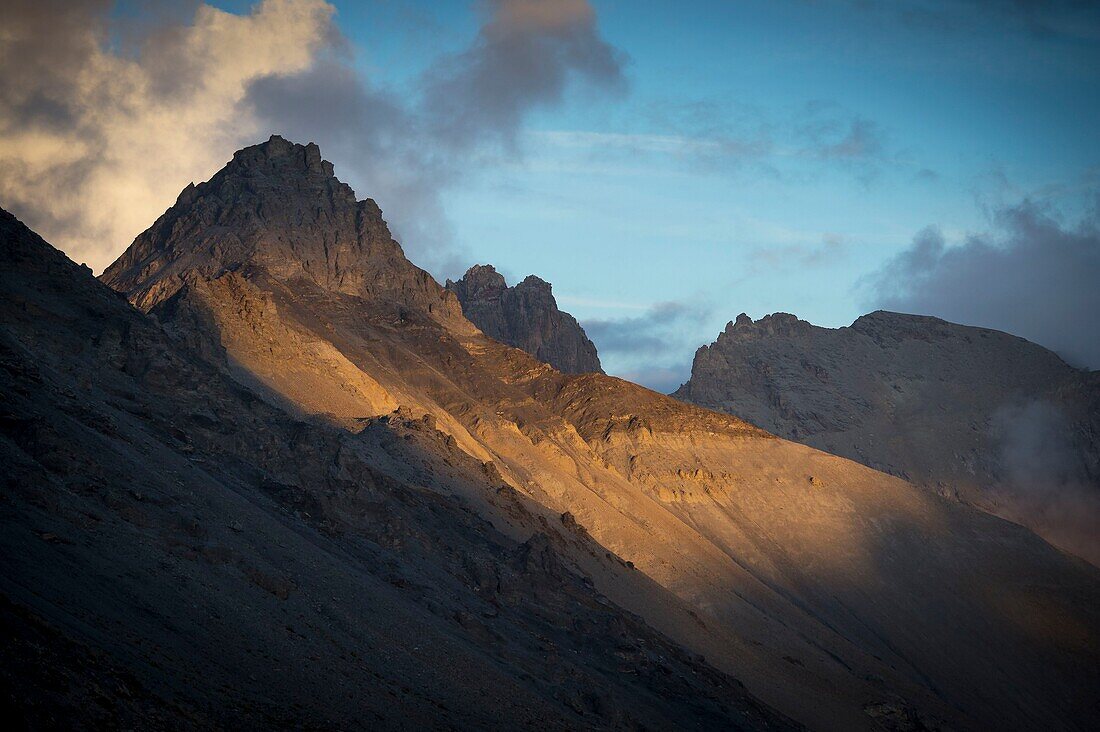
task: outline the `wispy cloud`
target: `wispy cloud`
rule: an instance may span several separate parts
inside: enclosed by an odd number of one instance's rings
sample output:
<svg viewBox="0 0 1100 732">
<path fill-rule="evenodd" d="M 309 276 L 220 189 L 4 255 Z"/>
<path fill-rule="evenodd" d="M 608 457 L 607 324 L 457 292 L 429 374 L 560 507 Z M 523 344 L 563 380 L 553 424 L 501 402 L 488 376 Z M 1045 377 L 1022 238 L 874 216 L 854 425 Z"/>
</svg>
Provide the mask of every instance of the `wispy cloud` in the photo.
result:
<svg viewBox="0 0 1100 732">
<path fill-rule="evenodd" d="M 840 235 L 828 234 L 818 243 L 797 243 L 757 248 L 749 251 L 750 272 L 757 272 L 763 270 L 773 271 L 792 268 L 818 267 L 827 264 L 832 264 L 848 254 L 848 244 Z"/>
<path fill-rule="evenodd" d="M 1055 543 L 1100 565 L 1100 490 L 1090 475 L 1088 450 L 1082 443 L 1082 435 L 1088 432 L 1075 425 L 1063 409 L 1048 401 L 1036 400 L 1024 403 L 1005 405 L 994 415 L 991 427 L 998 454 L 1003 481 L 997 493 L 1006 516 L 1034 529 Z"/>
<path fill-rule="evenodd" d="M 596 345 L 602 360 L 610 372 L 656 390 L 666 392 L 672 391 L 690 376 L 691 359 L 701 340 L 697 332 L 710 315 L 711 308 L 707 305 L 668 301 L 653 304 L 640 315 L 614 318 L 584 320 L 581 325 Z"/>
<path fill-rule="evenodd" d="M 465 51 L 439 58 L 414 84 L 413 93 L 399 98 L 353 70 L 349 59 L 319 65 L 296 76 L 277 76 L 254 85 L 248 97 L 262 120 L 293 137 L 317 141 L 329 157 L 340 162 L 351 183 L 380 202 L 395 233 L 412 259 L 442 277 L 461 274 L 467 258 L 455 248 L 443 201 L 444 192 L 461 181 L 478 159 L 491 154 L 503 162 L 520 155 L 516 140 L 529 113 L 562 103 L 569 88 L 579 84 L 620 93 L 625 87 L 622 54 L 606 42 L 599 33 L 596 15 L 587 0 L 494 0 L 483 6 L 486 13 L 482 26 Z"/>
<path fill-rule="evenodd" d="M 648 310 L 650 306 L 634 303 L 611 300 L 607 300 L 573 296 L 567 295 L 558 295 L 556 298 L 558 302 L 567 305 L 619 310 L 643 311 Z"/>
<path fill-rule="evenodd" d="M 549 145 L 561 148 L 580 150 L 618 150 L 675 155 L 695 155 L 757 154 L 761 151 L 757 146 L 725 139 L 694 138 L 671 134 L 638 134 L 605 132 L 553 130 L 531 132 L 529 138 L 533 144 Z"/>
<path fill-rule="evenodd" d="M 850 111 L 836 103 L 817 100 L 789 109 L 766 112 L 753 107 L 696 102 L 659 104 L 659 109 L 638 116 L 650 129 L 646 131 L 542 130 L 527 133 L 525 142 L 533 150 L 551 150 L 583 157 L 593 172 L 611 172 L 636 170 L 640 160 L 668 159 L 697 174 L 749 170 L 772 177 L 796 174 L 802 176 L 831 169 L 844 169 L 866 184 L 883 169 L 913 167 L 900 151 L 892 149 L 887 132 L 878 123 Z M 546 155 L 548 159 L 562 165 L 560 156 Z"/>
</svg>

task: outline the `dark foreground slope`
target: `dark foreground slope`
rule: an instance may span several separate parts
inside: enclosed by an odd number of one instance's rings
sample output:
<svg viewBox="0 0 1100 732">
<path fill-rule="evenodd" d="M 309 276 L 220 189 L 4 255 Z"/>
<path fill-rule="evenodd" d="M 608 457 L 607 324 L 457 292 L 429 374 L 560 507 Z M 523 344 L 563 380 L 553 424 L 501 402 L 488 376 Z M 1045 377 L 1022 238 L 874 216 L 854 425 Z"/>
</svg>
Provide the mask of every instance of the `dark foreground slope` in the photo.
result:
<svg viewBox="0 0 1100 732">
<path fill-rule="evenodd" d="M 225 374 L 272 404 L 370 434 L 393 408 L 444 431 L 452 465 L 473 463 L 500 491 L 459 490 L 479 516 L 521 543 L 532 531 L 515 522 L 511 501 L 546 520 L 561 557 L 584 567 L 599 591 L 745 684 L 753 695 L 814 729 L 1090 729 L 1100 708 L 1100 572 L 1083 561 L 1058 551 L 1028 530 L 862 465 L 775 437 L 735 417 L 702 409 L 601 374 L 568 375 L 487 337 L 460 315 L 457 298 L 405 258 L 373 202 L 356 201 L 315 148 L 276 139 L 240 151 L 212 180 L 190 188 L 102 277 Z M 407 471 L 420 463 L 400 454 L 386 462 L 386 471 Z"/>
<path fill-rule="evenodd" d="M 818 327 L 782 312 L 753 321 L 744 314 L 729 324 L 714 343 L 697 351 L 690 379 L 674 395 L 697 405 L 737 415 L 773 433 L 846 457 L 975 504 L 1029 526 L 1048 539 L 1100 564 L 1100 373 L 1073 369 L 1054 353 L 1023 339 L 993 330 L 952 324 L 936 318 L 878 311 L 858 318 L 851 326 L 835 329 Z"/>
<path fill-rule="evenodd" d="M 365 422 L 357 435 L 317 420 L 293 419 L 206 365 L 153 322 L 5 213 L 0 211 L 0 460 L 4 465 L 0 512 L 0 698 L 6 719 L 31 728 L 170 728 L 225 727 L 560 729 L 596 728 L 780 729 L 788 724 L 747 695 L 737 682 L 690 656 L 602 597 L 557 549 L 567 532 L 539 516 L 425 421 L 401 413 Z M 499 530 L 478 516 L 457 492 L 505 505 L 512 519 Z"/>
<path fill-rule="evenodd" d="M 550 283 L 531 275 L 513 287 L 508 286 L 503 276 L 490 265 L 472 266 L 458 282 L 447 280 L 445 287 L 457 295 L 465 316 L 488 336 L 524 351 L 564 373 L 603 372 L 596 348 L 574 317 L 558 308 Z"/>
</svg>

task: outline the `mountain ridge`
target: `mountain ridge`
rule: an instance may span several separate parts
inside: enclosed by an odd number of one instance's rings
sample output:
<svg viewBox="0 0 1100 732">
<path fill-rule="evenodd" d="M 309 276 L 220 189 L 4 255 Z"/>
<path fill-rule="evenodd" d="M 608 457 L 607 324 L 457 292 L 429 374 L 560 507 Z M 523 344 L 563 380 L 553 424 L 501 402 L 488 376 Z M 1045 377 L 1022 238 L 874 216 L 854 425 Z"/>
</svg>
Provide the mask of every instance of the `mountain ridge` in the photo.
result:
<svg viewBox="0 0 1100 732">
<path fill-rule="evenodd" d="M 819 729 L 878 729 L 889 725 L 979 727 L 1072 726 L 1095 703 L 1099 578 L 1092 566 L 1057 551 L 1019 526 L 951 502 L 864 466 L 775 437 L 739 418 L 683 403 L 605 374 L 565 375 L 522 351 L 496 342 L 446 306 L 448 293 L 403 258 L 371 258 L 371 240 L 337 221 L 338 249 L 367 259 L 348 263 L 352 277 L 330 276 L 325 232 L 295 220 L 257 219 L 248 214 L 210 226 L 146 232 L 105 280 L 122 290 L 178 341 L 193 345 L 208 366 L 264 403 L 359 439 L 370 439 L 395 403 L 404 423 L 428 424 L 441 435 L 429 450 L 431 474 L 461 463 L 482 476 L 450 487 L 468 501 L 472 512 L 520 541 L 529 538 L 532 525 L 515 519 L 512 496 L 538 514 L 536 524 L 590 538 L 604 553 L 566 540 L 557 545 L 568 560 L 585 568 L 596 590 L 725 673 L 742 680 L 751 693 L 783 714 Z M 222 204 L 200 198 L 181 203 L 181 215 L 198 224 Z M 246 246 L 274 244 L 274 249 L 321 264 L 266 262 Z M 322 189 L 307 187 L 289 211 L 325 209 Z M 372 452 L 369 460 L 411 471 L 419 456 Z M 206 258 L 213 249 L 213 265 L 167 267 L 183 252 Z M 396 269 L 398 285 L 356 277 Z M 1051 637 L 1052 617 L 1081 634 Z M 353 496 L 341 505 L 353 514 L 370 505 Z M 246 248 L 229 269 L 217 257 Z M 393 241 L 379 228 L 375 241 Z M 298 494 L 275 484 L 275 493 Z"/>
<path fill-rule="evenodd" d="M 780 312 L 755 321 L 743 314 L 726 326 L 714 343 L 697 350 L 690 379 L 673 396 L 707 407 L 734 413 L 769 431 L 867 464 L 1020 521 L 1071 550 L 1100 562 L 1100 548 L 1089 525 L 1100 511 L 1100 421 L 1095 405 L 1100 399 L 1100 374 L 1075 369 L 1053 352 L 1016 336 L 991 329 L 954 324 L 934 317 L 875 310 L 838 329 L 822 328 Z M 1056 454 L 1029 459 L 1033 465 L 1020 465 L 1021 456 L 1038 450 Z"/>
<path fill-rule="evenodd" d="M 0 622 L 7 640 L 0 649 L 0 693 L 9 719 L 29 727 L 86 726 L 190 729 L 197 727 L 385 727 L 629 729 L 645 724 L 797 730 L 797 726 L 748 695 L 737 682 L 684 651 L 594 590 L 587 568 L 626 575 L 627 567 L 598 553 L 579 532 L 535 513 L 426 421 L 399 410 L 351 432 L 320 418 L 302 419 L 281 411 L 221 371 L 0 209 L 0 392 L 5 395 L 0 431 L 4 497 L 0 506 Z M 475 503 L 497 506 L 490 525 Z"/>
</svg>

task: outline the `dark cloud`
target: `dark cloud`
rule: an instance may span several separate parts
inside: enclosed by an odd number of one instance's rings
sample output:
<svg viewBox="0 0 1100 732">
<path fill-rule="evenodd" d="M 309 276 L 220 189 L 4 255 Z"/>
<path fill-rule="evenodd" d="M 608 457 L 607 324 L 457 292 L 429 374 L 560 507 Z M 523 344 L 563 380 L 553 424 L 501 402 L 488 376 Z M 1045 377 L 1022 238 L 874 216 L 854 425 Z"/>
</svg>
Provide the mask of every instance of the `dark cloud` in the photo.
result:
<svg viewBox="0 0 1100 732">
<path fill-rule="evenodd" d="M 625 369 L 613 375 L 663 394 L 670 394 L 688 381 L 691 375 L 691 363 L 686 361 L 680 365 L 668 367 L 660 366 L 642 366 Z"/>
<path fill-rule="evenodd" d="M 615 373 L 624 378 L 665 393 L 673 391 L 690 376 L 691 358 L 700 341 L 696 330 L 704 324 L 710 313 L 709 308 L 677 302 L 663 302 L 654 305 L 642 315 L 622 318 L 585 320 L 581 325 L 595 344 L 605 364 L 623 364 Z"/>
<path fill-rule="evenodd" d="M 77 73 L 93 56 L 106 36 L 104 18 L 111 5 L 110 0 L 10 0 L 0 11 L 0 67 L 5 71 L 0 76 L 0 104 L 4 108 L 0 120 L 0 132 L 6 133 L 26 125 L 44 125 L 51 128 L 72 125 L 79 111 L 75 92 Z"/>
<path fill-rule="evenodd" d="M 655 304 L 641 316 L 612 319 L 588 319 L 582 324 L 601 352 L 655 355 L 666 352 L 670 343 L 675 340 L 675 331 L 685 323 L 699 323 L 707 317 L 709 311 L 672 301 Z"/>
<path fill-rule="evenodd" d="M 597 29 L 595 13 L 587 0 L 490 0 L 491 14 L 472 46 L 464 52 L 439 59 L 427 73 L 424 80 L 423 111 L 437 140 L 466 148 L 489 136 L 511 146 L 524 118 L 534 107 L 559 104 L 570 81 L 585 81 L 601 91 L 614 93 L 624 91 L 623 54 L 603 40 Z"/>
<path fill-rule="evenodd" d="M 1100 368 L 1100 238 L 1100 215 L 1094 210 L 1075 226 L 1062 225 L 1051 210 L 1027 200 L 996 213 L 993 232 L 969 237 L 958 246 L 948 246 L 941 232 L 933 226 L 918 233 L 910 248 L 897 255 L 884 268 L 863 281 L 868 306 L 941 317 L 950 321 L 994 328 L 1018 335 L 1055 350 L 1073 365 Z"/>
</svg>

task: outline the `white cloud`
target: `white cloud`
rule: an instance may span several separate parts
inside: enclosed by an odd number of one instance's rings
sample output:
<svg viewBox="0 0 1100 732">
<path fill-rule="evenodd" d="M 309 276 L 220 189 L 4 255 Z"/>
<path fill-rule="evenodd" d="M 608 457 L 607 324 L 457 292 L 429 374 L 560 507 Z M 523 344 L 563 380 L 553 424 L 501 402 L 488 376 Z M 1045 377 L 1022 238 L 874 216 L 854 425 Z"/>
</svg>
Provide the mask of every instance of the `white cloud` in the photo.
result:
<svg viewBox="0 0 1100 732">
<path fill-rule="evenodd" d="M 250 83 L 263 76 L 298 73 L 308 68 L 337 37 L 331 24 L 334 8 L 321 0 L 264 0 L 247 15 L 235 15 L 201 4 L 189 25 L 161 28 L 148 35 L 135 54 L 126 54 L 103 43 L 109 29 L 106 9 L 91 3 L 68 3 L 48 14 L 31 3 L 14 7 L 6 16 L 8 28 L 0 40 L 0 60 L 9 78 L 2 83 L 5 101 L 0 119 L 0 200 L 47 239 L 98 271 L 109 263 L 170 204 L 188 182 L 206 179 L 226 162 L 234 150 L 255 141 L 264 132 L 244 101 Z M 26 53 L 56 53 L 59 66 L 41 74 L 39 64 L 19 62 Z"/>
</svg>

